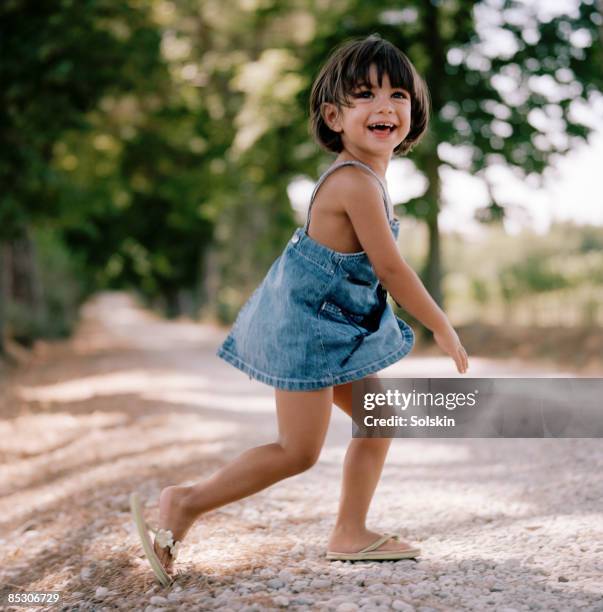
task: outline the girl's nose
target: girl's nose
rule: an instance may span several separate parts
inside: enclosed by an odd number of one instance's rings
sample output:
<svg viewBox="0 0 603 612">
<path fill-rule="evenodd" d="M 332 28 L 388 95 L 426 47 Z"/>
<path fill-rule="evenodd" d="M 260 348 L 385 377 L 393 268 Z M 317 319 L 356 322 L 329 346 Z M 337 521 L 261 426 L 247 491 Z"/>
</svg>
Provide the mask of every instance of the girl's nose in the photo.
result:
<svg viewBox="0 0 603 612">
<path fill-rule="evenodd" d="M 388 110 L 393 113 L 394 111 L 393 101 L 391 99 L 389 95 L 382 95 L 377 97 L 376 102 L 378 110 L 383 111 Z"/>
</svg>

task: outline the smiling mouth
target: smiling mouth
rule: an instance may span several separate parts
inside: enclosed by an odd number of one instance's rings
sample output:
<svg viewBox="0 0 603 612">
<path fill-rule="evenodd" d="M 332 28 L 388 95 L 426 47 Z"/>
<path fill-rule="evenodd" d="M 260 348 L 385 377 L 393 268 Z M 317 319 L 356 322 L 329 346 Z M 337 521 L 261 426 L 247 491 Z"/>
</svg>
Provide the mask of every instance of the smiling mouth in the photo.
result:
<svg viewBox="0 0 603 612">
<path fill-rule="evenodd" d="M 369 130 L 384 133 L 389 133 L 393 132 L 396 127 L 394 124 L 386 123 L 378 123 L 367 126 Z"/>
</svg>

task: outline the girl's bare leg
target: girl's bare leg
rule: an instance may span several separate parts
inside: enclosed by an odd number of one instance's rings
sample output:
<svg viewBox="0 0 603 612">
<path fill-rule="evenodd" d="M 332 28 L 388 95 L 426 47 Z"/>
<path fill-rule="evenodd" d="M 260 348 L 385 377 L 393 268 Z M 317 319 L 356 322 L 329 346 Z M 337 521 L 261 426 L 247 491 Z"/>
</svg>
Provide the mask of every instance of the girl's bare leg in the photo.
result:
<svg viewBox="0 0 603 612">
<path fill-rule="evenodd" d="M 162 490 L 159 499 L 160 512 L 159 527 L 173 531 L 175 540 L 182 540 L 197 518 L 209 511 L 257 492 L 281 480 L 307 470 L 317 461 L 327 432 L 333 401 L 333 387 L 313 391 L 294 392 L 275 389 L 275 394 L 279 434 L 276 442 L 249 449 L 221 468 L 210 477 L 191 486 L 170 486 Z M 156 554 L 169 572 L 173 563 L 168 550 L 155 545 Z"/>
<path fill-rule="evenodd" d="M 344 461 L 342 487 L 338 514 L 335 526 L 329 539 L 328 550 L 339 552 L 357 552 L 373 542 L 382 534 L 366 529 L 366 519 L 369 507 L 381 475 L 386 456 L 392 440 L 388 438 L 355 438 L 350 441 Z M 334 403 L 352 418 L 352 382 L 333 387 Z M 390 539 L 376 550 L 382 551 L 389 550 L 403 550 L 411 547 L 410 543 Z"/>
</svg>

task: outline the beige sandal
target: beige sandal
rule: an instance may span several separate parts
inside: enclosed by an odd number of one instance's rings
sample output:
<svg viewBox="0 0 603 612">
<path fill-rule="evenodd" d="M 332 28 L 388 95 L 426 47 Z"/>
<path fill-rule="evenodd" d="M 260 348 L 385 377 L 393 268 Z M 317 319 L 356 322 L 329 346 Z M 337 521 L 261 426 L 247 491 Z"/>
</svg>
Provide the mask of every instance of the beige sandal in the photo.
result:
<svg viewBox="0 0 603 612">
<path fill-rule="evenodd" d="M 364 560 L 390 560 L 411 559 L 419 556 L 421 552 L 419 548 L 411 548 L 400 551 L 377 551 L 376 549 L 390 539 L 399 540 L 400 534 L 390 534 L 386 533 L 371 544 L 358 552 L 350 553 L 344 553 L 328 551 L 325 557 L 329 560 L 347 560 L 351 561 Z"/>
<path fill-rule="evenodd" d="M 147 524 L 144 520 L 139 495 L 135 492 L 130 495 L 130 506 L 133 519 L 136 525 L 139 537 L 146 557 L 156 577 L 163 586 L 169 586 L 173 583 L 174 579 L 164 568 L 155 552 L 153 545 L 149 537 L 149 530 L 156 534 L 156 541 L 161 548 L 169 548 L 171 556 L 175 561 L 181 544 L 181 541 L 174 541 L 172 530 L 156 529 Z"/>
</svg>

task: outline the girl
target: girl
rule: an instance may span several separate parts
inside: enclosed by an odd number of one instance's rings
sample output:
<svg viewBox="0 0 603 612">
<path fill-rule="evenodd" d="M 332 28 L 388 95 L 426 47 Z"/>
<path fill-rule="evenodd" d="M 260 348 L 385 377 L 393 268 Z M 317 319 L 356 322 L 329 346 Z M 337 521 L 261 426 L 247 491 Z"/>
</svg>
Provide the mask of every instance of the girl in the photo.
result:
<svg viewBox="0 0 603 612">
<path fill-rule="evenodd" d="M 393 153 L 406 154 L 421 138 L 428 124 L 428 91 L 405 54 L 376 34 L 340 45 L 324 65 L 311 89 L 310 110 L 313 134 L 322 147 L 339 155 L 319 180 L 312 195 L 305 227 L 296 229 L 286 247 L 242 309 L 217 355 L 252 377 L 274 387 L 279 434 L 275 442 L 247 450 L 208 479 L 191 486 L 169 486 L 160 492 L 159 530 L 151 529 L 142 518 L 137 494 L 132 494 L 132 506 L 146 554 L 159 579 L 168 585 L 178 545 L 197 518 L 208 511 L 255 493 L 278 481 L 308 469 L 317 461 L 327 430 L 333 402 L 352 417 L 352 381 L 367 377 L 406 356 L 415 342 L 411 328 L 395 315 L 386 300 L 388 291 L 396 302 L 432 331 L 439 347 L 452 357 L 460 374 L 468 370 L 468 357 L 448 319 L 398 252 L 396 241 L 399 228 L 385 185 L 386 170 Z M 344 462 L 342 490 L 338 515 L 328 542 L 327 559 L 397 559 L 418 557 L 420 550 L 395 535 L 368 530 L 364 523 L 392 439 L 386 438 L 356 438 L 351 440 Z M 151 546 L 147 528 L 158 534 Z"/>
</svg>

